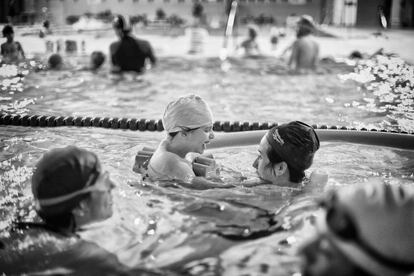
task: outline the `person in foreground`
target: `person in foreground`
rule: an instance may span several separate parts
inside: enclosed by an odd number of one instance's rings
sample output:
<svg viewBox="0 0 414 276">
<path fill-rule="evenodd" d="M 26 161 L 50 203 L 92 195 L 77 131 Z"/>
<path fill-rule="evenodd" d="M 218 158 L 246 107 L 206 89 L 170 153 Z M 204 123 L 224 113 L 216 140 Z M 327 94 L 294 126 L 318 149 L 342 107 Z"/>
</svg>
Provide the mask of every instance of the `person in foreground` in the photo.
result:
<svg viewBox="0 0 414 276">
<path fill-rule="evenodd" d="M 260 142 L 258 150 L 259 154 L 252 166 L 256 168 L 258 175 L 264 180 L 280 186 L 296 187 L 300 185 L 305 176 L 305 170 L 311 166 L 313 161 L 314 155 L 319 148 L 319 139 L 316 133 L 312 127 L 304 123 L 296 121 L 276 126 L 270 129 L 263 137 Z"/>
<path fill-rule="evenodd" d="M 315 26 L 313 20 L 310 16 L 302 15 L 297 25 L 297 38 L 294 42 L 292 46 L 292 50 L 291 55 L 288 62 L 288 66 L 293 70 L 299 73 L 307 73 L 305 72 L 316 70 L 319 57 L 319 45 L 314 39 L 312 35 L 315 29 Z"/>
<path fill-rule="evenodd" d="M 178 180 L 182 184 L 189 184 L 194 188 L 225 188 L 234 186 L 221 183 L 216 183 L 205 178 L 196 176 L 193 170 L 192 163 L 197 156 L 203 153 L 208 143 L 214 138 L 213 127 L 213 118 L 210 108 L 207 104 L 201 97 L 194 95 L 180 97 L 180 98 L 169 103 L 166 108 L 162 120 L 167 136 L 160 144 L 150 159 L 147 170 L 147 175 L 153 180 Z"/>
<path fill-rule="evenodd" d="M 112 72 L 117 73 L 127 71 L 131 71 L 139 73 L 144 73 L 146 60 L 149 59 L 152 65 L 155 65 L 156 59 L 149 41 L 134 38 L 131 34 L 131 27 L 130 22 L 120 15 L 115 17 L 113 24 L 113 27 L 119 40 L 110 44 L 110 50 L 111 60 L 113 67 Z"/>
<path fill-rule="evenodd" d="M 300 252 L 304 259 L 303 270 L 303 276 L 326 276 L 330 275 L 345 276 L 410 276 L 414 271 L 414 192 L 413 186 L 400 186 L 376 182 L 364 184 L 358 187 L 350 186 L 329 194 L 321 204 L 323 208 L 321 215 L 317 219 L 316 223 L 318 231 L 316 235 L 301 248 Z"/>
<path fill-rule="evenodd" d="M 87 225 L 107 219 L 113 215 L 111 191 L 115 186 L 108 174 L 102 168 L 97 156 L 92 152 L 72 146 L 57 148 L 46 153 L 37 164 L 32 177 L 32 189 L 36 212 L 43 222 L 16 222 L 9 238 L 1 240 L 2 250 L 0 250 L 0 266 L 5 274 L 18 274 L 33 273 L 37 275 L 65 274 L 90 275 L 94 274 L 105 275 L 121 275 L 131 270 L 119 262 L 116 256 L 95 244 L 81 239 L 78 234 Z M 30 247 L 24 246 L 30 240 Z M 153 274 L 138 274 L 142 275 L 155 275 Z"/>
<path fill-rule="evenodd" d="M 14 41 L 14 31 L 12 26 L 10 25 L 5 25 L 2 31 L 3 37 L 7 38 L 6 39 L 6 43 L 5 41 L 1 46 L 1 52 L 0 52 L 3 59 L 2 62 L 7 63 L 14 63 L 22 61 L 25 59 L 25 55 L 22 47 L 20 43 L 16 41 Z"/>
</svg>

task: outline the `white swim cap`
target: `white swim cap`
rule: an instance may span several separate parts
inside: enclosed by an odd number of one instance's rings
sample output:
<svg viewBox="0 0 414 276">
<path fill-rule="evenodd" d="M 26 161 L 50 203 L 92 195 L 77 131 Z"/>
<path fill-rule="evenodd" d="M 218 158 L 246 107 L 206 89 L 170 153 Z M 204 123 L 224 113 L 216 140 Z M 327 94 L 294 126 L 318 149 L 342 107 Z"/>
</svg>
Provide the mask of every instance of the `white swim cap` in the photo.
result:
<svg viewBox="0 0 414 276">
<path fill-rule="evenodd" d="M 169 133 L 180 131 L 186 128 L 191 129 L 213 124 L 213 120 L 212 113 L 209 107 L 205 101 L 201 97 L 194 95 L 187 95 L 189 96 L 184 96 L 174 101 L 170 102 L 167 106 L 162 119 L 163 125 L 165 130 Z"/>
<path fill-rule="evenodd" d="M 371 274 L 377 276 L 399 276 L 408 275 L 414 271 L 414 188 L 407 186 L 398 186 L 381 183 L 369 183 L 359 187 L 348 187 L 335 193 L 332 200 L 327 201 L 327 212 L 318 222 L 320 230 L 326 234 L 329 239 L 350 261 Z"/>
</svg>

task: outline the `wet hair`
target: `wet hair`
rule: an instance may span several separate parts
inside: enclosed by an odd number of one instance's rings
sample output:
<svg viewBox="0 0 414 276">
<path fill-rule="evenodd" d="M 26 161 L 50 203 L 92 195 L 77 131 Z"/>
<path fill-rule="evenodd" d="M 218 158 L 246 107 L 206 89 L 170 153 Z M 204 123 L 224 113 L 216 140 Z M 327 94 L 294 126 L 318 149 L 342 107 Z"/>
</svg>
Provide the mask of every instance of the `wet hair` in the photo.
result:
<svg viewBox="0 0 414 276">
<path fill-rule="evenodd" d="M 131 27 L 130 22 L 125 19 L 122 15 L 116 15 L 113 21 L 113 27 L 120 30 L 125 34 L 126 34 L 130 33 L 131 29 Z"/>
<path fill-rule="evenodd" d="M 50 26 L 50 22 L 47 20 L 46 19 L 43 23 L 43 27 L 45 28 L 49 28 Z"/>
<path fill-rule="evenodd" d="M 363 57 L 361 53 L 362 52 L 360 52 L 356 50 L 354 51 L 352 51 L 349 57 L 351 59 L 362 59 Z"/>
<path fill-rule="evenodd" d="M 91 55 L 91 59 L 93 67 L 93 69 L 97 69 L 101 67 L 101 66 L 105 61 L 105 55 L 100 51 L 93 51 Z"/>
<path fill-rule="evenodd" d="M 255 28 L 251 27 L 248 28 L 249 34 L 249 36 L 253 38 L 253 39 L 257 37 L 257 32 Z"/>
<path fill-rule="evenodd" d="M 288 167 L 290 180 L 291 182 L 298 183 L 302 181 L 305 176 L 305 172 L 303 171 L 297 170 L 287 163 L 286 163 Z M 280 155 L 272 148 L 274 147 L 269 147 L 269 148 L 266 154 L 269 159 L 270 163 L 266 164 L 270 167 L 271 167 L 275 164 L 286 161 L 280 157 Z"/>
<path fill-rule="evenodd" d="M 63 60 L 61 56 L 62 55 L 57 54 L 53 54 L 49 57 L 48 62 L 49 68 L 52 69 L 58 70 L 63 64 Z"/>
<path fill-rule="evenodd" d="M 38 163 L 32 177 L 32 191 L 36 201 L 66 195 L 84 189 L 87 185 L 91 186 L 95 184 L 101 170 L 100 162 L 94 153 L 70 145 L 69 147 L 54 149 L 46 153 Z M 74 232 L 76 226 L 74 216 L 72 212 L 79 204 L 83 200 L 90 198 L 90 193 L 84 193 L 75 196 L 62 202 L 51 205 L 42 205 L 41 202 L 36 205 L 36 211 L 48 227 L 58 232 Z"/>
<path fill-rule="evenodd" d="M 201 3 L 195 3 L 192 10 L 192 15 L 197 18 L 200 18 L 202 16 L 204 8 L 203 7 Z"/>
<path fill-rule="evenodd" d="M 298 183 L 302 181 L 305 175 L 304 171 L 312 165 L 315 152 L 319 149 L 319 139 L 316 133 L 311 126 L 305 124 L 299 121 L 294 121 L 289 123 L 276 126 L 269 130 L 266 136 L 267 142 L 269 143 L 270 147 L 267 153 L 270 162 L 269 166 L 279 163 L 283 161 L 287 164 L 289 170 L 290 180 L 292 182 Z"/>
<path fill-rule="evenodd" d="M 2 30 L 3 37 L 5 37 L 10 34 L 13 34 L 14 32 L 13 27 L 10 25 L 5 25 Z"/>
<path fill-rule="evenodd" d="M 299 21 L 298 24 L 297 36 L 298 38 L 309 35 L 315 31 L 315 27 L 313 22 L 311 20 L 313 19 L 311 19 L 306 16 L 302 16 Z"/>
</svg>

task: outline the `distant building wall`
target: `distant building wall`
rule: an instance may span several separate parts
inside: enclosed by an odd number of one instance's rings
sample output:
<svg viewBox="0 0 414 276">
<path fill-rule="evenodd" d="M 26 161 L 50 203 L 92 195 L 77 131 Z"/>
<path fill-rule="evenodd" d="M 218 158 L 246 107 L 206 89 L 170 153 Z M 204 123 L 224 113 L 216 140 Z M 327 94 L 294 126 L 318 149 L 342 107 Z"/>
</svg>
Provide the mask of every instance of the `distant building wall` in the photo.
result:
<svg viewBox="0 0 414 276">
<path fill-rule="evenodd" d="M 356 24 L 357 18 L 357 12 L 358 0 L 334 0 L 333 3 L 333 18 L 332 22 L 334 25 L 343 26 L 353 26 Z M 363 1 L 365 0 L 361 0 L 359 1 Z"/>
<path fill-rule="evenodd" d="M 52 16 L 52 21 L 56 24 L 62 24 L 68 15 L 81 15 L 87 12 L 95 13 L 109 10 L 113 13 L 117 13 L 129 16 L 147 14 L 149 19 L 155 19 L 157 9 L 162 8 L 167 15 L 175 14 L 185 19 L 190 23 L 192 18 L 191 11 L 193 4 L 193 0 L 42 0 L 34 1 L 39 2 L 46 3 Z M 250 16 L 258 16 L 262 14 L 266 16 L 273 16 L 279 24 L 285 23 L 286 17 L 292 14 L 310 14 L 317 22 L 321 22 L 321 4 L 323 0 L 239 0 L 239 18 Z M 223 24 L 226 4 L 224 0 L 205 0 L 201 1 L 209 23 L 219 21 Z"/>
<path fill-rule="evenodd" d="M 381 7 L 388 22 L 390 22 L 391 11 L 392 5 L 392 0 L 364 0 L 358 1 L 357 14 L 357 20 L 356 25 L 362 27 L 380 27 L 379 12 L 379 7 Z"/>
</svg>

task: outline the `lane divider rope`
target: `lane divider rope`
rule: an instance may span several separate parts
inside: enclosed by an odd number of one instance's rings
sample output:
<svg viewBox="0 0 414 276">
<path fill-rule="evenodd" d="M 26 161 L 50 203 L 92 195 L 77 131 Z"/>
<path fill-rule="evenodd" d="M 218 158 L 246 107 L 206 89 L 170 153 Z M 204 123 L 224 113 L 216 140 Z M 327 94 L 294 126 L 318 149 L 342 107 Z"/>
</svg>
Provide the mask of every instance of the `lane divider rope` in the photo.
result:
<svg viewBox="0 0 414 276">
<path fill-rule="evenodd" d="M 0 125 L 26 126 L 31 127 L 58 127 L 65 126 L 88 127 L 95 127 L 115 129 L 120 129 L 138 131 L 164 131 L 162 120 L 128 118 L 106 117 L 87 117 L 34 115 L 24 115 L 0 114 Z M 213 131 L 232 132 L 236 132 L 258 130 L 267 130 L 277 125 L 277 123 L 267 122 L 241 122 L 237 121 L 233 122 L 227 121 L 215 121 L 213 127 Z M 336 126 L 318 125 L 314 124 L 311 126 L 315 129 L 347 130 L 356 131 L 366 131 L 394 133 L 414 135 L 414 133 L 409 133 L 404 131 L 400 131 L 380 129 L 371 129 L 363 128 L 359 129 L 351 127 L 341 126 Z"/>
</svg>

